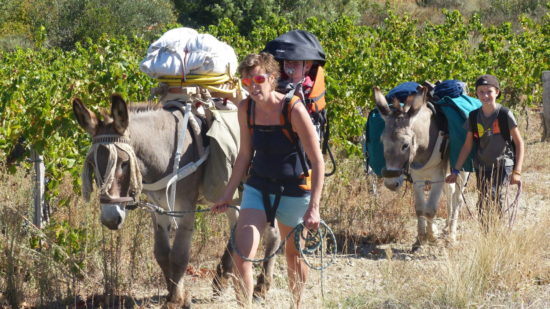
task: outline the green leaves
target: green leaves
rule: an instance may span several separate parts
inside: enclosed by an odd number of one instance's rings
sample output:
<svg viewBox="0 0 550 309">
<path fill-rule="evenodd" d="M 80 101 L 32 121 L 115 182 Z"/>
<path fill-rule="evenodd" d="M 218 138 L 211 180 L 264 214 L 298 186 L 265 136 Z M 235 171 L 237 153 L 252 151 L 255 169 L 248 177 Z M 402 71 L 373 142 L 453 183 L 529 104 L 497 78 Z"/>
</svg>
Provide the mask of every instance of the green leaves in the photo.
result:
<svg viewBox="0 0 550 309">
<path fill-rule="evenodd" d="M 73 177 L 78 178 L 84 147 L 89 143 L 87 135 L 73 121 L 71 99 L 79 96 L 97 109 L 98 105 L 106 106 L 109 95 L 113 92 L 120 92 L 132 100 L 145 100 L 154 82 L 139 70 L 139 63 L 149 43 L 136 37 L 132 39 L 102 36 L 96 43 L 90 40 L 85 44 L 79 44 L 75 51 L 65 51 L 55 48 L 44 48 L 36 50 L 19 50 L 2 54 L 2 67 L 0 71 L 2 107 L 0 115 L 0 157 L 3 161 L 19 139 L 23 137 L 29 146 L 44 156 L 48 175 L 54 180 L 50 183 L 51 189 L 55 191 L 56 184 L 65 172 L 69 172 Z"/>
</svg>

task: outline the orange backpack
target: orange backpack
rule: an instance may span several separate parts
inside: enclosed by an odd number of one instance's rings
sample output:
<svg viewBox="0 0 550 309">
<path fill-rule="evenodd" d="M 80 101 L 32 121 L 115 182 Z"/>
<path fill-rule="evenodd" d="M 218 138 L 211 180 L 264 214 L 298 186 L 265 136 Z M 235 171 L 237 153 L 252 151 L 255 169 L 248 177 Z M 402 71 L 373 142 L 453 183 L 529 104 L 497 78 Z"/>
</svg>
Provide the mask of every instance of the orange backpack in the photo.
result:
<svg viewBox="0 0 550 309">
<path fill-rule="evenodd" d="M 317 37 L 308 31 L 300 30 L 291 30 L 268 42 L 263 51 L 272 54 L 281 65 L 282 76 L 284 76 L 283 61 L 313 61 L 313 65 L 309 72 L 308 77 L 313 81 L 313 85 L 309 88 L 306 95 L 302 88 L 303 81 L 293 87 L 286 87 L 284 78 L 280 81 L 284 85 L 279 85 L 280 91 L 287 94 L 285 98 L 289 101 L 297 94 L 304 104 L 319 135 L 322 153 L 324 154 L 328 153 L 332 162 L 333 170 L 325 175 L 328 176 L 334 174 L 336 168 L 336 164 L 328 143 L 330 136 L 325 97 L 325 90 L 324 65 L 326 61 L 326 56 L 322 47 Z"/>
</svg>

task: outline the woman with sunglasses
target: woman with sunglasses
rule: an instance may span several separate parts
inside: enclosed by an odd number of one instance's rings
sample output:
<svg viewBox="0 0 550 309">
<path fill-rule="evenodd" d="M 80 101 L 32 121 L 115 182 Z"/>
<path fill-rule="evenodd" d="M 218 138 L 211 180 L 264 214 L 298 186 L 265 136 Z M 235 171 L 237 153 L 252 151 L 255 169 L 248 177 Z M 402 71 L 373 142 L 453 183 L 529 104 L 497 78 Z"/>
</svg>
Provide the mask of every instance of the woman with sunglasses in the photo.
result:
<svg viewBox="0 0 550 309">
<path fill-rule="evenodd" d="M 245 306 L 251 303 L 253 292 L 253 264 L 242 257 L 250 259 L 254 258 L 259 244 L 261 234 L 270 219 L 266 213 L 274 213 L 282 237 L 286 237 L 297 224 L 303 223 L 307 229 L 317 229 L 320 223 L 319 205 L 324 179 L 324 164 L 314 126 L 303 104 L 296 97 L 287 106 L 292 132 L 299 140 L 311 165 L 306 172 L 298 157 L 301 150 L 285 135 L 283 123 L 284 95 L 275 91 L 280 65 L 270 53 L 249 54 L 240 64 L 238 70 L 242 78 L 242 83 L 249 93 L 249 98 L 239 102 L 240 148 L 231 176 L 223 197 L 213 206 L 213 212 L 223 212 L 231 202 L 236 189 L 250 170 L 244 189 L 240 213 L 235 232 L 238 255 L 234 252 L 234 259 L 241 285 L 237 287 L 237 297 L 239 304 Z M 291 240 L 286 242 L 285 249 L 289 286 L 293 297 L 294 307 L 299 308 L 302 291 L 308 275 L 308 268 L 300 258 L 295 243 Z M 311 174 L 311 183 L 305 184 L 305 174 Z"/>
</svg>

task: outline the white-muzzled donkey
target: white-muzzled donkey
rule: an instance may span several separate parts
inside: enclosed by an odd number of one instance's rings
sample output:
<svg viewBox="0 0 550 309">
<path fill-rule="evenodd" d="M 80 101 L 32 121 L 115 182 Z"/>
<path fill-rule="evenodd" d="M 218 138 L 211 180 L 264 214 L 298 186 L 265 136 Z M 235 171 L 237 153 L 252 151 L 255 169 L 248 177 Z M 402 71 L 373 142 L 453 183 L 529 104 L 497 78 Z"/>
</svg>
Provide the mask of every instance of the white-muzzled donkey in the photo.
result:
<svg viewBox="0 0 550 309">
<path fill-rule="evenodd" d="M 434 109 L 429 108 L 427 100 L 428 89 L 420 86 L 412 102 L 403 105 L 395 98 L 391 109 L 385 97 L 379 88 L 375 86 L 374 91 L 375 102 L 385 122 L 385 127 L 381 137 L 384 148 L 384 155 L 386 166 L 382 173 L 385 186 L 394 192 L 403 185 L 405 173 L 409 172 L 413 183 L 417 221 L 417 239 L 413 247 L 413 251 L 427 243 L 436 241 L 436 230 L 434 219 L 442 192 L 446 186 L 448 216 L 445 229 L 448 234 L 448 240 L 452 242 L 456 240 L 457 221 L 460 209 L 463 202 L 462 195 L 461 196 L 467 174 L 462 172 L 457 181 L 458 189 L 453 185 L 445 184 L 444 180 L 449 171 L 449 158 L 442 156 L 441 152 L 444 134 L 438 126 Z M 429 192 L 426 200 L 425 191 Z"/>
</svg>

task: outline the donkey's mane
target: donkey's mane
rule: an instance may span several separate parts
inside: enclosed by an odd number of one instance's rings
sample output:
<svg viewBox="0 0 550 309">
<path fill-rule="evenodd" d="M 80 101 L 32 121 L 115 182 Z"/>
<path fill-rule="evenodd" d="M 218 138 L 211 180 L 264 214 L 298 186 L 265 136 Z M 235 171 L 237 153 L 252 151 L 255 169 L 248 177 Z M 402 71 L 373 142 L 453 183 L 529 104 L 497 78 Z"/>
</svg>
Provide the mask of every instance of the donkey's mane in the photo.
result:
<svg viewBox="0 0 550 309">
<path fill-rule="evenodd" d="M 155 103 L 152 101 L 149 101 L 145 102 L 135 102 L 128 104 L 128 111 L 132 113 L 139 113 L 151 111 L 154 111 L 162 108 L 162 104 Z"/>
</svg>

